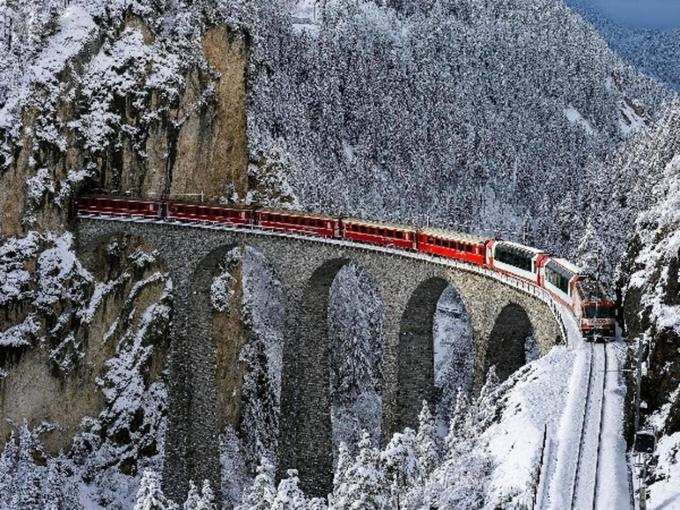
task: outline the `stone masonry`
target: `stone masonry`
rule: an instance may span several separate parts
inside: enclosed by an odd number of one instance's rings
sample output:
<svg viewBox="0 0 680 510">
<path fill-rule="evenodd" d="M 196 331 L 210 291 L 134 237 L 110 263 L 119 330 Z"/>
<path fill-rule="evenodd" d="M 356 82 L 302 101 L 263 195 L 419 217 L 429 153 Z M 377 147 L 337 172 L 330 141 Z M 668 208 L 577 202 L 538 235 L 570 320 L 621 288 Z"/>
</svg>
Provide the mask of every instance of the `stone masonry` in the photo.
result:
<svg viewBox="0 0 680 510">
<path fill-rule="evenodd" d="M 136 235 L 155 248 L 164 260 L 173 282 L 175 311 L 171 335 L 171 353 L 169 363 L 170 417 L 166 448 L 164 486 L 176 501 L 186 494 L 189 480 L 210 479 L 214 487 L 220 487 L 216 407 L 215 348 L 211 340 L 210 282 L 224 253 L 235 246 L 248 245 L 262 252 L 282 283 L 286 315 L 284 336 L 279 465 L 281 471 L 295 467 L 300 473 L 302 488 L 311 494 L 324 495 L 332 488 L 332 436 L 330 412 L 329 351 L 327 320 L 330 287 L 339 270 L 353 261 L 373 277 L 385 305 L 383 377 L 383 438 L 407 425 L 415 426 L 422 401 L 434 397 L 433 350 L 433 320 L 438 300 L 449 284 L 456 289 L 470 316 L 476 353 L 475 384 L 479 388 L 488 367 L 495 364 L 504 378 L 524 363 L 524 342 L 529 333 L 535 336 L 542 354 L 561 341 L 561 327 L 545 302 L 488 276 L 419 258 L 414 254 L 394 254 L 375 249 L 313 239 L 165 223 L 80 219 L 77 229 L 79 251 L 84 261 L 100 244 L 117 235 Z"/>
</svg>

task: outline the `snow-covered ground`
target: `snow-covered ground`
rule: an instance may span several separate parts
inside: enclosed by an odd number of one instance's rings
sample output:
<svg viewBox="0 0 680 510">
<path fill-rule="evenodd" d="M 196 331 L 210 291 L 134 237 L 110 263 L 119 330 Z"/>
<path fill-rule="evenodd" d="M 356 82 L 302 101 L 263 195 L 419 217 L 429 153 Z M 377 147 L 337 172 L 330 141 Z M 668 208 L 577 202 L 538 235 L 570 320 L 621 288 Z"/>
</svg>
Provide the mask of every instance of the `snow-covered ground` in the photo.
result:
<svg viewBox="0 0 680 510">
<path fill-rule="evenodd" d="M 488 429 L 489 447 L 499 463 L 493 476 L 491 493 L 497 502 L 512 496 L 512 504 L 529 505 L 528 501 L 535 501 L 535 508 L 563 509 L 572 506 L 572 491 L 576 491 L 573 508 L 592 508 L 595 496 L 595 508 L 630 509 L 630 493 L 625 441 L 623 437 L 623 401 L 625 389 L 621 370 L 625 359 L 625 345 L 620 342 L 604 345 L 594 345 L 584 341 L 570 312 L 563 310 L 563 317 L 569 340 L 568 345 L 555 347 L 548 355 L 531 363 L 514 375 L 519 380 L 509 394 L 501 421 Z M 583 427 L 583 447 L 579 449 Z M 592 356 L 592 380 L 589 382 Z M 605 348 L 607 352 L 607 365 L 605 369 Z"/>
</svg>

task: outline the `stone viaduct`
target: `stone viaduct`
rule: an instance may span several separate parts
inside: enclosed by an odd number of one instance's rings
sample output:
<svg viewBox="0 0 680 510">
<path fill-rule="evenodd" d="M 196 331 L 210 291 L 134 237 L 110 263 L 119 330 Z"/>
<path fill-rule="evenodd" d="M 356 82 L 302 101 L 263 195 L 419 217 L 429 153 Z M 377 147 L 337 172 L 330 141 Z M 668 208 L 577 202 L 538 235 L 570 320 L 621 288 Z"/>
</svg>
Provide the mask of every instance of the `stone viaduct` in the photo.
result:
<svg viewBox="0 0 680 510">
<path fill-rule="evenodd" d="M 332 455 L 327 314 L 330 288 L 335 276 L 346 264 L 354 262 L 373 277 L 385 305 L 383 376 L 383 438 L 407 425 L 414 426 L 422 402 L 434 396 L 433 323 L 438 300 L 449 284 L 456 289 L 469 314 L 476 352 L 475 380 L 478 387 L 488 366 L 495 364 L 502 379 L 525 363 L 524 340 L 533 333 L 543 354 L 562 339 L 562 328 L 548 304 L 537 297 L 486 274 L 414 254 L 397 254 L 385 249 L 254 231 L 192 225 L 90 218 L 80 218 L 77 229 L 78 249 L 84 261 L 100 245 L 115 236 L 126 235 L 140 237 L 164 258 L 173 283 L 174 309 L 169 367 L 170 418 L 166 442 L 164 483 L 173 499 L 185 495 L 189 480 L 209 479 L 219 488 L 218 429 L 216 418 L 215 348 L 211 341 L 211 283 L 226 252 L 236 246 L 248 245 L 260 251 L 269 261 L 283 287 L 285 315 L 279 458 L 281 469 L 296 468 L 300 473 L 302 488 L 312 494 L 325 495 L 332 486 Z"/>
</svg>

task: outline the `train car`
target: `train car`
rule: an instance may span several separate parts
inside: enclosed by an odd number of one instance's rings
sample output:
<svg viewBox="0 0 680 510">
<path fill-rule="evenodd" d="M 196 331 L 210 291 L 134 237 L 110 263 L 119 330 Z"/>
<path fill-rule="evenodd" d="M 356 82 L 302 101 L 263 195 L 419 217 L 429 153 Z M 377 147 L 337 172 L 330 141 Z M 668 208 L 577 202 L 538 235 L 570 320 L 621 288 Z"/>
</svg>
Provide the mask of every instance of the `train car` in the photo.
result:
<svg viewBox="0 0 680 510">
<path fill-rule="evenodd" d="M 616 305 L 606 294 L 602 287 L 594 277 L 583 275 L 576 283 L 575 287 L 574 312 L 580 324 L 581 332 L 585 338 L 603 339 L 616 336 Z"/>
<path fill-rule="evenodd" d="M 186 203 L 175 201 L 168 201 L 167 206 L 166 217 L 169 219 L 183 221 L 207 221 L 221 224 L 234 225 L 239 226 L 252 224 L 254 215 L 253 211 L 248 209 L 230 208 L 211 205 Z"/>
<path fill-rule="evenodd" d="M 136 217 L 161 218 L 161 202 L 142 200 L 135 200 L 123 198 L 116 198 L 91 196 L 89 197 L 80 197 L 76 202 L 76 211 L 79 213 L 109 215 L 128 217 Z"/>
<path fill-rule="evenodd" d="M 417 232 L 412 227 L 371 222 L 355 219 L 345 219 L 342 221 L 343 237 L 348 240 L 377 245 L 391 247 L 395 247 L 413 251 L 417 251 Z"/>
<path fill-rule="evenodd" d="M 545 260 L 545 262 L 541 268 L 541 284 L 547 290 L 557 299 L 561 301 L 570 307 L 574 307 L 576 297 L 576 285 L 582 274 L 582 270 L 577 266 L 564 259 L 551 257 Z"/>
<path fill-rule="evenodd" d="M 481 266 L 485 264 L 486 248 L 487 239 L 462 233 L 452 232 L 439 229 L 429 228 L 418 232 L 418 251 L 424 253 L 436 255 L 461 261 Z"/>
<path fill-rule="evenodd" d="M 341 236 L 340 227 L 340 220 L 327 216 L 304 213 L 299 213 L 288 211 L 259 210 L 255 212 L 255 222 L 261 229 L 308 234 L 329 238 L 338 238 Z"/>
<path fill-rule="evenodd" d="M 487 243 L 487 248 L 486 261 L 488 266 L 495 270 L 515 276 L 532 282 L 538 285 L 541 285 L 540 276 L 540 269 L 545 262 L 549 255 L 544 251 L 512 242 L 504 241 L 494 241 Z"/>
</svg>

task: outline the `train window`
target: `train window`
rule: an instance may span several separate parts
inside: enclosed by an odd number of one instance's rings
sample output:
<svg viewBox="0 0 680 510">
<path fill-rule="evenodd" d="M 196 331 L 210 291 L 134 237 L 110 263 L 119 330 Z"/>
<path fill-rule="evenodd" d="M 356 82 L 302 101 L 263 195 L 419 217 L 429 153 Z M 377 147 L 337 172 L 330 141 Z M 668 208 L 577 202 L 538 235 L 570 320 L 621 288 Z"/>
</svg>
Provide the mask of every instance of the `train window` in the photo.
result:
<svg viewBox="0 0 680 510">
<path fill-rule="evenodd" d="M 498 261 L 518 268 L 527 271 L 532 271 L 532 257 L 527 253 L 501 245 L 496 248 L 495 253 L 495 257 Z"/>
<path fill-rule="evenodd" d="M 546 275 L 549 282 L 553 285 L 558 288 L 563 292 L 568 294 L 569 288 L 569 278 L 566 276 L 556 271 L 550 267 L 546 267 Z"/>
</svg>

